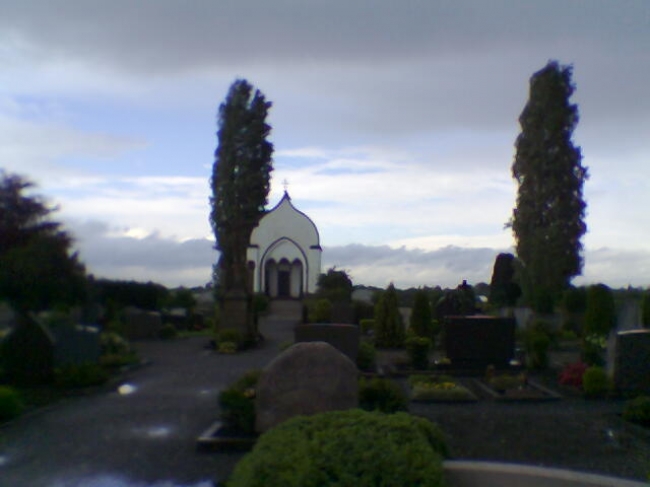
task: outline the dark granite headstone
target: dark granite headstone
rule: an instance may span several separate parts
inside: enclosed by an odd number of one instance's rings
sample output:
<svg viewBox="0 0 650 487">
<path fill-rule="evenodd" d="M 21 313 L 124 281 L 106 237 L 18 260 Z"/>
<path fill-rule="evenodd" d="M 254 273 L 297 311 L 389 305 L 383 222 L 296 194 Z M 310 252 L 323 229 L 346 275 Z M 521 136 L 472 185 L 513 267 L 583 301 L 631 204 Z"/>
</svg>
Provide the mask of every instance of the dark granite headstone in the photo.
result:
<svg viewBox="0 0 650 487">
<path fill-rule="evenodd" d="M 454 366 L 481 367 L 492 365 L 499 367 L 506 367 L 514 357 L 515 347 L 515 333 L 516 323 L 513 318 L 509 318 L 485 316 L 447 316 L 443 324 L 443 347 L 448 358 Z"/>
<path fill-rule="evenodd" d="M 161 313 L 142 310 L 137 308 L 127 308 L 125 311 L 125 329 L 126 337 L 131 340 L 158 338 L 162 327 Z"/>
<path fill-rule="evenodd" d="M 360 336 L 359 328 L 355 325 L 339 324 L 309 324 L 296 326 L 294 330 L 294 340 L 296 343 L 301 342 L 324 342 L 328 343 L 344 354 L 354 362 L 356 362 L 359 348 Z"/>
<path fill-rule="evenodd" d="M 615 387 L 619 390 L 625 392 L 639 392 L 650 393 L 650 330 L 646 329 L 636 330 L 616 333 L 615 350 L 613 354 L 614 365 L 613 370 L 613 376 Z"/>
<path fill-rule="evenodd" d="M 100 335 L 100 331 L 98 327 L 76 325 L 78 326 L 64 326 L 55 328 L 51 331 L 55 339 L 54 361 L 56 367 L 73 364 L 78 365 L 85 363 L 97 363 L 101 354 Z"/>
</svg>

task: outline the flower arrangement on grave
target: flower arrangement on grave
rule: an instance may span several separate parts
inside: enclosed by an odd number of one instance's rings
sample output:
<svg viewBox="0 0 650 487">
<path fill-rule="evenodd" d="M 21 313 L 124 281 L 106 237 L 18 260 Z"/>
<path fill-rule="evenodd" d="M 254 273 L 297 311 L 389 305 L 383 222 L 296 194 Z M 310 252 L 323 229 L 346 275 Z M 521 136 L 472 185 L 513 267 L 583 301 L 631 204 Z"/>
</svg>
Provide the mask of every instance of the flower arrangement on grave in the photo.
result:
<svg viewBox="0 0 650 487">
<path fill-rule="evenodd" d="M 416 375 L 411 375 L 408 380 L 411 390 L 411 399 L 415 401 L 435 402 L 458 401 L 472 401 L 477 399 L 467 388 L 460 384 L 451 377 L 443 375 L 438 376 Z"/>
</svg>

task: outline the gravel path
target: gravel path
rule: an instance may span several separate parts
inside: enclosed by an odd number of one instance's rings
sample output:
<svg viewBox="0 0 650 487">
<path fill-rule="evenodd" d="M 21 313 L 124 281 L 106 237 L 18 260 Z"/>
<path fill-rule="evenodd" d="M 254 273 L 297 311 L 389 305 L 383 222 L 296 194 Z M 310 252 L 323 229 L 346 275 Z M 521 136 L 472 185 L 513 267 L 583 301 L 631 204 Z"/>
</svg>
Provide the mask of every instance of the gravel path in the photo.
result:
<svg viewBox="0 0 650 487">
<path fill-rule="evenodd" d="M 140 355 L 152 363 L 127 375 L 123 381 L 133 388 L 130 394 L 120 394 L 115 387 L 91 396 L 64 401 L 49 409 L 22 418 L 0 428 L 0 486 L 59 487 L 136 487 L 211 486 L 213 480 L 224 478 L 242 455 L 236 454 L 199 453 L 195 447 L 195 438 L 217 418 L 217 396 L 219 391 L 247 370 L 263 366 L 277 354 L 279 345 L 290 336 L 290 328 L 281 324 L 272 332 L 267 332 L 267 341 L 261 349 L 232 356 L 218 355 L 204 349 L 206 338 L 183 339 L 170 342 L 145 342 L 138 344 Z M 497 460 L 576 469 L 644 480 L 650 472 L 650 435 L 625 426 L 617 417 L 623 403 L 611 401 L 586 402 L 578 398 L 569 398 L 556 402 L 529 404 L 505 404 L 488 401 L 463 405 L 413 405 L 412 412 L 438 422 L 446 433 L 454 458 Z"/>
</svg>

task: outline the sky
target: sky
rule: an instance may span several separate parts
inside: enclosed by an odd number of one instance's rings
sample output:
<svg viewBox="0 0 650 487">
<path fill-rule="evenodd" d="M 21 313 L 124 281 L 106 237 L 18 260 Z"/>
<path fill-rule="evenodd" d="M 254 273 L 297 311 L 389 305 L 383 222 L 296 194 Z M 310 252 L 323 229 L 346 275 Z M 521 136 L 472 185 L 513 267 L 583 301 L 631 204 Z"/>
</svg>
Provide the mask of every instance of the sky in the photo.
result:
<svg viewBox="0 0 650 487">
<path fill-rule="evenodd" d="M 489 283 L 496 254 L 513 251 L 514 238 L 505 225 L 511 217 L 517 188 L 511 173 L 519 116 L 528 98 L 529 78 L 551 59 L 572 67 L 580 119 L 573 136 L 590 176 L 584 188 L 587 210 L 583 275 L 573 281 L 577 285 L 603 282 L 613 287 L 650 285 L 650 3 L 646 0 L 549 0 L 543 1 L 485 0 L 209 0 L 25 0 L 0 2 L 0 168 L 29 178 L 58 210 L 54 217 L 65 224 L 88 271 L 99 277 L 156 281 L 170 286 L 207 284 L 217 255 L 209 219 L 210 178 L 216 145 L 216 113 L 234 79 L 246 78 L 274 104 L 268 116 L 275 153 L 269 208 L 280 200 L 285 179 L 294 205 L 309 215 L 320 230 L 324 270 L 333 266 L 349 272 L 355 284 L 454 287 L 463 280 Z"/>
</svg>

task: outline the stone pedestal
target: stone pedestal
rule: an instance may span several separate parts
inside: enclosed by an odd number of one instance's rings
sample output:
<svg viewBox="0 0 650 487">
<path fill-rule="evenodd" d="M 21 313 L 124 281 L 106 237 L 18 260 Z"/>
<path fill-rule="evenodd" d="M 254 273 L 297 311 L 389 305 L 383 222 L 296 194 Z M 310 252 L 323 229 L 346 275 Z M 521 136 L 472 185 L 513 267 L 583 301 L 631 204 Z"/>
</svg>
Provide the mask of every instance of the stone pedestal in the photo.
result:
<svg viewBox="0 0 650 487">
<path fill-rule="evenodd" d="M 231 328 L 239 330 L 245 336 L 252 338 L 255 332 L 251 313 L 249 311 L 249 297 L 244 293 L 229 293 L 223 299 L 221 305 L 221 328 Z"/>
</svg>

